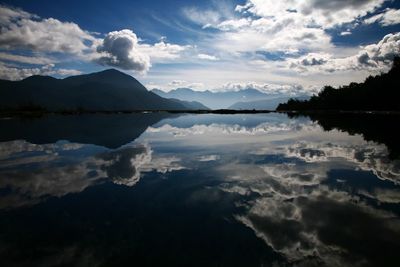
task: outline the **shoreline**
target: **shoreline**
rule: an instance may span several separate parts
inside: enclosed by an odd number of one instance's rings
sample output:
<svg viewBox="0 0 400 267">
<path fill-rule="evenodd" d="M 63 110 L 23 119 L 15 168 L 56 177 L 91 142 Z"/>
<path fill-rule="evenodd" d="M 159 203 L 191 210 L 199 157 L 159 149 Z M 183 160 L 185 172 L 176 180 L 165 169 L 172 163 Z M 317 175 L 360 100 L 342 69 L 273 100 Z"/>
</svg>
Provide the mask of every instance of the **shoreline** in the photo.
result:
<svg viewBox="0 0 400 267">
<path fill-rule="evenodd" d="M 96 114 L 136 114 L 159 113 L 182 114 L 227 114 L 225 115 L 234 114 L 257 114 L 280 113 L 303 116 L 302 115 L 318 114 L 335 115 L 353 114 L 366 115 L 400 115 L 400 111 L 364 111 L 356 110 L 352 111 L 342 110 L 311 110 L 307 111 L 281 110 L 242 110 L 220 109 L 215 110 L 117 110 L 113 111 L 101 110 L 82 110 L 60 111 L 22 111 L 9 110 L 0 111 L 0 118 L 9 117 L 39 117 L 49 115 L 73 115 Z"/>
</svg>

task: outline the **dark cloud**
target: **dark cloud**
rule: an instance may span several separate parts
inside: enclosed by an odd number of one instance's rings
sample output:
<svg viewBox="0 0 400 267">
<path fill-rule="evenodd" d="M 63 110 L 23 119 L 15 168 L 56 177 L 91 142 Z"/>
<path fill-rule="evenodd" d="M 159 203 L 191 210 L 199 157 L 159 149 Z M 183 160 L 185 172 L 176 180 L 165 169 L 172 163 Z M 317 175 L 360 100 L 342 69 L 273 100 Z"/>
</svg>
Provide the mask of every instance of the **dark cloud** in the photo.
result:
<svg viewBox="0 0 400 267">
<path fill-rule="evenodd" d="M 323 65 L 324 64 L 328 61 L 322 58 L 303 58 L 305 59 L 301 60 L 302 65 L 307 66 Z"/>
<path fill-rule="evenodd" d="M 308 2 L 308 6 L 317 9 L 336 11 L 346 9 L 350 9 L 348 8 L 355 9 L 360 8 L 372 3 L 381 3 L 385 1 L 379 0 L 333 0 L 329 1 L 323 0 L 311 0 L 309 1 Z"/>
<path fill-rule="evenodd" d="M 108 33 L 104 39 L 101 45 L 97 46 L 97 52 L 104 54 L 99 58 L 95 60 L 102 65 L 107 65 L 117 67 L 122 69 L 139 71 L 140 72 L 145 72 L 149 69 L 151 65 L 149 56 L 141 52 L 138 47 L 138 39 L 135 33 L 130 30 L 122 30 Z"/>
</svg>

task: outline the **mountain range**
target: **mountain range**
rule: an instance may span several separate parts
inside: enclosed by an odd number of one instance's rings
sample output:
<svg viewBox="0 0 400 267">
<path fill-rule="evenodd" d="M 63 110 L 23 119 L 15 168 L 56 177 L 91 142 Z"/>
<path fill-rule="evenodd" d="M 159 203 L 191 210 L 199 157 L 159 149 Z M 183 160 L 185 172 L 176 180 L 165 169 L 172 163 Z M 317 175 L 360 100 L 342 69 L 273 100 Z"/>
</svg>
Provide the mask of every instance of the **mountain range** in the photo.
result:
<svg viewBox="0 0 400 267">
<path fill-rule="evenodd" d="M 201 103 L 212 109 L 251 109 L 274 110 L 279 105 L 277 104 L 285 102 L 291 97 L 273 95 L 261 92 L 260 90 L 250 88 L 237 91 L 233 91 L 213 92 L 209 90 L 203 91 L 196 91 L 189 88 L 179 88 L 167 92 L 157 89 L 153 89 L 152 92 L 164 98 L 173 98 L 186 101 L 196 101 Z"/>
<path fill-rule="evenodd" d="M 109 111 L 124 110 L 175 110 L 208 109 L 200 103 L 188 101 L 181 101 L 177 99 L 167 99 L 147 90 L 141 83 L 131 76 L 113 69 L 103 71 L 89 74 L 74 76 L 62 79 L 58 79 L 48 76 L 32 76 L 20 81 L 16 81 L 0 80 L 0 110 L 42 109 L 51 111 L 70 110 L 90 110 L 101 111 L 105 110 Z"/>
<path fill-rule="evenodd" d="M 252 101 L 248 101 L 238 102 L 230 106 L 229 109 L 238 110 L 253 110 L 251 109 L 260 110 L 275 110 L 280 103 L 283 103 L 289 100 L 289 97 L 274 97 L 276 98 L 265 99 Z M 299 97 L 295 99 L 301 100 L 305 100 L 309 98 L 310 97 L 304 96 L 303 97 Z"/>
</svg>

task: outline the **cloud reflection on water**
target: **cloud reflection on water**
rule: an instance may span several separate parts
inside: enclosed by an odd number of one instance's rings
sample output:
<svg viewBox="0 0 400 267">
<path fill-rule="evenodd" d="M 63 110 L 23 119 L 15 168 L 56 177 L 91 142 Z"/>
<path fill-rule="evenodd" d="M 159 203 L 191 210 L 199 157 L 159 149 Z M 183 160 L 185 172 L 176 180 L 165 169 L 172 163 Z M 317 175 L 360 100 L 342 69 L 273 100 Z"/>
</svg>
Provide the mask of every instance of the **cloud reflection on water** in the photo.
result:
<svg viewBox="0 0 400 267">
<path fill-rule="evenodd" d="M 21 140 L 14 141 L 1 143 L 0 155 L 3 159 L 0 164 L 0 188 L 9 188 L 11 193 L 0 196 L 0 208 L 6 208 L 38 203 L 41 199 L 45 199 L 50 196 L 61 197 L 70 193 L 78 193 L 91 186 L 108 181 L 118 184 L 129 186 L 133 186 L 139 181 L 141 172 L 155 171 L 163 173 L 184 168 L 179 163 L 180 159 L 175 157 L 152 158 L 152 150 L 148 144 L 132 144 L 113 150 L 72 143 L 61 143 L 38 145 Z M 82 150 L 75 153 L 67 153 L 74 150 Z"/>
<path fill-rule="evenodd" d="M 193 208 L 205 203 L 212 203 L 216 209 L 226 201 L 226 195 L 230 195 L 239 209 L 236 213 L 220 215 L 230 217 L 242 226 L 250 228 L 270 249 L 284 257 L 289 265 L 302 266 L 389 266 L 398 259 L 395 248 L 400 247 L 400 223 L 398 209 L 391 209 L 400 202 L 400 161 L 388 158 L 388 149 L 383 145 L 366 141 L 359 135 L 351 136 L 338 130 L 324 131 L 318 124 L 308 120 L 288 119 L 281 115 L 238 117 L 225 117 L 229 122 L 217 121 L 221 117 L 207 117 L 206 122 L 196 123 L 196 119 L 201 120 L 203 115 L 195 115 L 162 121 L 148 128 L 136 141 L 113 150 L 102 147 L 65 142 L 37 145 L 20 140 L 0 143 L 0 189 L 10 189 L 0 196 L 0 208 L 9 208 L 38 203 L 51 196 L 62 197 L 70 193 L 79 193 L 91 186 L 111 182 L 124 186 L 135 186 L 146 172 L 156 172 L 158 178 L 178 179 L 177 188 L 192 188 L 185 179 L 179 180 L 175 171 L 186 169 L 194 178 L 199 188 L 189 193 L 186 204 Z M 163 196 L 173 198 L 171 191 L 165 191 Z"/>
</svg>

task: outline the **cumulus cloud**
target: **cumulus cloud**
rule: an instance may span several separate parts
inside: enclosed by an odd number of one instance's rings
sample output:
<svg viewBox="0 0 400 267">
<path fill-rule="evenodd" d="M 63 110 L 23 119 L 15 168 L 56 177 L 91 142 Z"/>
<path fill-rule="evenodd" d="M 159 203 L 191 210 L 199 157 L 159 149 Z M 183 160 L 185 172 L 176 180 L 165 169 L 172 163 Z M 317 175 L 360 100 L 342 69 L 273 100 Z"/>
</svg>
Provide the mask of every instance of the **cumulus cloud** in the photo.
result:
<svg viewBox="0 0 400 267">
<path fill-rule="evenodd" d="M 368 24 L 377 23 L 381 24 L 383 26 L 388 26 L 393 25 L 400 24 L 400 10 L 393 9 L 387 8 L 389 9 L 385 9 L 385 11 L 379 14 L 373 16 L 364 20 L 364 23 Z"/>
<path fill-rule="evenodd" d="M 43 19 L 31 14 L 18 9 L 1 6 L 0 9 L 1 14 L 5 16 L 0 21 L 0 28 L 1 32 L 0 39 L 0 48 L 8 50 L 23 49 L 46 52 L 60 52 L 81 55 L 91 47 L 86 44 L 95 42 L 96 38 L 80 28 L 77 24 L 70 22 L 62 22 L 53 18 Z"/>
<path fill-rule="evenodd" d="M 361 64 L 368 65 L 378 66 L 384 64 L 390 64 L 395 56 L 400 54 L 400 32 L 386 35 L 381 41 L 376 44 L 372 44 L 364 47 L 358 55 L 358 60 Z"/>
<path fill-rule="evenodd" d="M 375 44 L 371 44 L 360 48 L 359 52 L 356 55 L 340 58 L 328 53 L 309 53 L 298 58 L 286 59 L 289 67 L 298 71 L 306 73 L 309 72 L 313 73 L 320 72 L 330 72 L 354 70 L 364 70 L 381 71 L 390 68 L 394 57 L 400 55 L 400 33 L 395 33 L 393 34 L 389 34 L 383 37 L 382 40 Z"/>
<path fill-rule="evenodd" d="M 104 54 L 103 56 L 99 57 L 96 61 L 104 65 L 114 66 L 120 68 L 127 70 L 135 70 L 140 72 L 144 72 L 148 71 L 151 65 L 150 63 L 150 59 L 148 55 L 139 51 L 138 47 L 139 45 L 137 35 L 130 30 L 127 29 L 119 31 L 114 31 L 107 34 L 102 43 L 102 44 L 97 47 L 97 51 Z"/>
<path fill-rule="evenodd" d="M 126 29 L 119 31 L 115 31 L 108 33 L 102 42 L 97 48 L 97 52 L 101 55 L 94 60 L 103 65 L 107 65 L 116 67 L 127 70 L 133 70 L 145 73 L 151 68 L 151 62 L 164 62 L 180 58 L 182 52 L 190 48 L 190 46 L 182 46 L 180 45 L 167 43 L 163 40 L 154 44 L 146 44 L 141 42 L 141 41 L 133 31 L 128 29 Z"/>
</svg>

